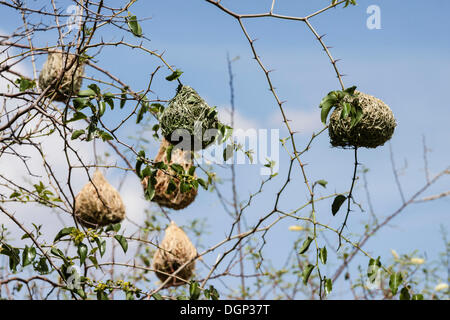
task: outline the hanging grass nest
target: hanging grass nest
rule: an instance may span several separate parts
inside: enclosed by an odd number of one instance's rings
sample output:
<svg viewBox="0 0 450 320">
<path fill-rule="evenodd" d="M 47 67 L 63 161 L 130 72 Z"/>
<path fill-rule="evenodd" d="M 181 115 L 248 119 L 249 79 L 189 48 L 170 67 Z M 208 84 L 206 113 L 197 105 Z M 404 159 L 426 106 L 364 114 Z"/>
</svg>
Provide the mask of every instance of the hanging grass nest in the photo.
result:
<svg viewBox="0 0 450 320">
<path fill-rule="evenodd" d="M 94 174 L 91 182 L 86 184 L 75 198 L 75 214 L 78 222 L 88 228 L 96 228 L 120 222 L 125 218 L 125 208 L 121 197 L 118 191 L 114 187 L 110 185 L 101 172 L 98 169 Z"/>
<path fill-rule="evenodd" d="M 375 148 L 382 145 L 392 138 L 396 125 L 396 121 L 390 108 L 384 102 L 379 99 L 361 92 L 355 91 L 354 95 L 346 95 L 342 101 L 362 109 L 362 117 L 356 125 L 352 126 L 350 117 L 342 118 L 343 103 L 341 103 L 333 112 L 330 118 L 329 129 L 330 143 L 335 147 L 358 147 Z"/>
<path fill-rule="evenodd" d="M 170 275 L 183 265 L 197 256 L 197 251 L 184 231 L 175 224 L 172 220 L 170 224 L 165 231 L 165 235 L 153 258 L 153 267 L 155 270 L 157 276 L 161 281 L 165 282 Z M 187 265 L 176 274 L 177 277 L 187 281 L 192 277 L 195 267 L 195 260 Z M 170 277 L 172 278 L 168 285 L 177 285 L 184 284 L 184 282 L 174 277 Z"/>
<path fill-rule="evenodd" d="M 175 147 L 172 149 L 170 157 L 172 158 L 168 162 L 168 148 L 173 147 L 167 140 L 163 139 L 158 153 L 154 160 L 155 163 L 162 162 L 168 166 L 168 170 L 157 170 L 156 177 L 155 193 L 152 200 L 162 206 L 178 210 L 185 208 L 195 200 L 197 193 L 197 189 L 193 188 L 183 193 L 180 189 L 181 181 L 175 177 L 175 171 L 169 167 L 173 164 L 178 164 L 182 166 L 185 172 L 189 172 L 189 170 L 193 165 L 191 158 L 191 153 Z M 141 181 L 145 192 L 148 185 L 149 177 L 147 176 Z M 175 187 L 173 191 L 167 194 L 167 190 L 171 180 L 175 183 Z M 196 177 L 195 172 L 193 177 Z"/>
<path fill-rule="evenodd" d="M 47 96 L 53 97 L 53 100 L 65 102 L 69 95 L 77 95 L 81 87 L 83 74 L 84 74 L 84 65 L 80 62 L 73 62 L 77 55 L 54 51 L 48 53 L 48 57 L 39 76 L 39 87 L 43 90 L 50 86 L 52 86 Z M 61 81 L 58 81 L 61 72 L 69 66 L 71 66 L 63 75 Z M 56 83 L 52 83 L 55 81 L 56 79 Z"/>
<path fill-rule="evenodd" d="M 183 149 L 195 150 L 204 149 L 215 140 L 217 133 L 209 135 L 207 129 L 218 129 L 219 123 L 217 116 L 217 111 L 206 103 L 192 87 L 180 85 L 174 98 L 170 101 L 168 106 L 163 113 L 160 119 L 161 130 L 164 137 L 173 144 L 177 144 L 184 139 L 179 137 L 190 136 L 190 146 L 186 141 L 183 145 Z"/>
</svg>

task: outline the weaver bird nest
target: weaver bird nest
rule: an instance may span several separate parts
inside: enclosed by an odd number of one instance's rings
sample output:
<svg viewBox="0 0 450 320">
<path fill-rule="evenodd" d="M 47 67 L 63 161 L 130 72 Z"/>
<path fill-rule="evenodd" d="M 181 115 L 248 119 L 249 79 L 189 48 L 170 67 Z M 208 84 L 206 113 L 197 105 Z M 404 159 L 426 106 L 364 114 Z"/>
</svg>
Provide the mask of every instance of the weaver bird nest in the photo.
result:
<svg viewBox="0 0 450 320">
<path fill-rule="evenodd" d="M 123 220 L 125 216 L 125 208 L 119 192 L 114 187 L 110 185 L 101 172 L 98 169 L 94 174 L 91 182 L 86 184 L 75 198 L 75 214 L 78 222 L 88 228 L 95 228 L 105 226 L 113 223 L 117 223 Z"/>
<path fill-rule="evenodd" d="M 177 277 L 187 281 L 190 279 L 194 272 L 195 266 L 195 261 L 193 260 L 197 255 L 197 250 L 191 242 L 185 232 L 175 224 L 172 220 L 170 224 L 166 229 L 164 238 L 156 252 L 153 258 L 153 267 L 155 270 L 157 277 L 163 282 L 167 280 L 173 272 L 177 271 L 181 267 L 185 265 L 171 280 L 167 285 L 177 285 L 184 284 L 184 281 L 177 279 Z M 192 262 L 187 263 L 192 260 Z"/>
<path fill-rule="evenodd" d="M 39 76 L 39 87 L 43 90 L 51 85 L 48 95 L 53 97 L 53 100 L 58 101 L 66 101 L 67 97 L 73 95 L 77 95 L 81 87 L 82 81 L 82 77 L 84 73 L 84 67 L 83 63 L 75 61 L 76 55 L 63 52 L 49 52 L 48 57 Z M 60 80 L 61 72 L 63 73 Z"/>
<path fill-rule="evenodd" d="M 358 123 L 352 127 L 350 117 L 342 119 L 341 115 L 342 109 L 342 103 L 334 110 L 330 118 L 329 129 L 330 143 L 335 147 L 358 147 L 375 148 L 382 145 L 392 138 L 396 125 L 396 121 L 390 108 L 381 100 L 361 92 L 356 91 L 353 96 L 349 95 L 345 96 L 342 102 L 346 102 L 361 108 L 363 113 L 362 117 Z"/>
<path fill-rule="evenodd" d="M 217 116 L 217 111 L 206 103 L 192 87 L 180 85 L 174 98 L 170 101 L 168 106 L 163 113 L 160 119 L 161 130 L 164 137 L 173 144 L 184 141 L 180 144 L 184 150 L 197 150 L 205 148 L 213 142 L 217 135 L 217 130 L 219 123 Z"/>
<path fill-rule="evenodd" d="M 183 193 L 180 189 L 181 181 L 175 177 L 175 171 L 169 167 L 172 164 L 178 164 L 182 166 L 185 172 L 189 172 L 189 170 L 193 165 L 191 158 L 191 153 L 187 151 L 184 151 L 176 147 L 172 148 L 170 161 L 168 161 L 167 149 L 172 146 L 167 140 L 163 139 L 158 153 L 154 160 L 155 163 L 162 162 L 168 166 L 168 170 L 158 170 L 156 176 L 155 193 L 152 200 L 162 206 L 178 210 L 183 209 L 194 201 L 197 194 L 197 189 L 193 188 Z M 175 183 L 176 188 L 170 193 L 165 192 L 167 189 L 171 180 Z M 148 186 L 149 177 L 147 176 L 141 181 L 145 192 Z"/>
</svg>

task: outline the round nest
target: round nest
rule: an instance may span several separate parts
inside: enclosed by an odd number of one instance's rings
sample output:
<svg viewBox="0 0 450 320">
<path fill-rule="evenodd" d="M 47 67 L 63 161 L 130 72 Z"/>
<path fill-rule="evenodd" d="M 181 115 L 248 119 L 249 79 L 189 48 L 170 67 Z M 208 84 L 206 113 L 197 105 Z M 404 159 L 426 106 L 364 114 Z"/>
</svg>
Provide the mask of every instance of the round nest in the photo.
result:
<svg viewBox="0 0 450 320">
<path fill-rule="evenodd" d="M 206 103 L 192 87 L 180 85 L 174 98 L 170 101 L 168 106 L 163 113 L 160 119 L 161 130 L 164 137 L 173 144 L 183 145 L 183 150 L 197 150 L 205 148 L 213 142 L 217 133 L 211 134 L 206 130 L 211 129 L 217 129 L 219 124 L 217 116 L 217 112 Z M 184 141 L 185 136 L 189 141 Z M 185 142 L 180 144 L 181 140 Z"/>
<path fill-rule="evenodd" d="M 49 52 L 48 57 L 39 76 L 39 87 L 43 90 L 50 86 L 52 86 L 47 95 L 53 97 L 53 100 L 64 102 L 71 95 L 77 95 L 81 87 L 83 74 L 84 74 L 84 66 L 81 62 L 77 67 L 77 62 L 72 63 L 76 56 L 77 55 L 60 52 Z M 72 65 L 69 70 L 64 73 L 60 82 L 58 81 L 61 72 L 65 70 L 69 65 Z M 52 82 L 56 80 L 56 84 Z M 57 86 L 58 82 L 60 86 Z"/>
<path fill-rule="evenodd" d="M 157 276 L 163 283 L 174 272 L 183 265 L 197 256 L 197 250 L 191 242 L 185 232 L 175 224 L 172 220 L 170 224 L 166 229 L 164 238 L 156 252 L 153 258 L 153 267 L 155 270 Z M 186 283 L 176 278 L 177 277 L 187 281 L 192 277 L 195 267 L 195 260 L 187 265 L 177 273 L 175 277 L 170 277 L 172 278 L 168 285 L 178 285 Z"/>
<path fill-rule="evenodd" d="M 161 170 L 157 170 L 156 177 L 155 193 L 152 200 L 162 206 L 178 210 L 185 208 L 195 200 L 198 191 L 194 188 L 186 192 L 181 192 L 180 187 L 181 181 L 174 177 L 175 173 L 170 167 L 170 165 L 176 163 L 181 165 L 186 172 L 188 172 L 190 167 L 193 165 L 190 156 L 190 152 L 181 150 L 181 149 L 174 147 L 171 153 L 171 162 L 167 161 L 167 148 L 171 145 L 167 140 L 163 139 L 158 153 L 154 161 L 157 162 L 163 162 L 170 168 L 165 171 Z M 166 193 L 167 188 L 171 179 L 175 182 L 176 186 L 175 190 L 169 194 Z M 149 177 L 146 177 L 142 181 L 144 192 L 147 188 Z"/>
<path fill-rule="evenodd" d="M 97 228 L 122 221 L 125 217 L 125 208 L 119 192 L 114 187 L 110 185 L 101 172 L 98 169 L 94 174 L 91 182 L 86 184 L 75 198 L 75 215 L 79 223 L 88 228 Z"/>
<path fill-rule="evenodd" d="M 329 130 L 330 141 L 333 147 L 358 147 L 375 148 L 382 145 L 392 138 L 396 125 L 396 121 L 390 108 L 381 100 L 361 92 L 355 91 L 355 96 L 346 96 L 342 101 L 361 107 L 363 115 L 360 121 L 352 129 L 350 117 L 341 120 L 341 116 L 342 106 L 337 107 L 333 112 L 330 119 Z"/>
</svg>

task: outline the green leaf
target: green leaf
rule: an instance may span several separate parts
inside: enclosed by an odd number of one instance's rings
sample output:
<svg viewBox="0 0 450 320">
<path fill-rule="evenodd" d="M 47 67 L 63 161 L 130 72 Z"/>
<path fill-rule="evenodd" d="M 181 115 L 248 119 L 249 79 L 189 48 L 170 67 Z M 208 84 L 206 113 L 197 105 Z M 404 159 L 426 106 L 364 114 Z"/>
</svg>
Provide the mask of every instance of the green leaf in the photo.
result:
<svg viewBox="0 0 450 320">
<path fill-rule="evenodd" d="M 400 292 L 400 300 L 411 300 L 411 298 L 408 288 L 404 287 L 403 287 Z"/>
<path fill-rule="evenodd" d="M 96 96 L 96 92 L 94 90 L 90 89 L 85 89 L 87 90 L 81 90 L 78 94 L 78 96 L 85 97 L 94 97 Z"/>
<path fill-rule="evenodd" d="M 310 237 L 308 237 L 303 243 L 303 244 L 299 252 L 299 254 L 303 254 L 308 250 L 310 245 L 314 239 Z"/>
<path fill-rule="evenodd" d="M 164 300 L 162 296 L 160 296 L 162 295 L 158 293 L 154 293 L 153 295 L 152 293 L 152 297 L 156 300 Z"/>
<path fill-rule="evenodd" d="M 127 90 L 126 89 L 122 89 L 122 91 L 120 103 L 120 109 L 122 109 L 125 105 L 127 98 L 127 93 L 126 95 Z"/>
<path fill-rule="evenodd" d="M 98 132 L 99 136 L 104 142 L 107 141 L 115 139 L 108 133 L 104 131 L 100 131 L 100 129 Z"/>
<path fill-rule="evenodd" d="M 42 257 L 37 264 L 34 265 L 35 270 L 39 272 L 41 274 L 47 274 L 49 271 L 48 264 L 47 266 L 46 258 L 44 257 Z"/>
<path fill-rule="evenodd" d="M 174 192 L 177 188 L 177 186 L 174 181 L 173 179 L 170 179 L 169 183 L 166 190 L 166 194 L 170 194 Z"/>
<path fill-rule="evenodd" d="M 146 200 L 151 201 L 153 198 L 156 192 L 155 190 L 156 180 L 153 175 L 150 178 L 149 176 L 147 187 L 144 194 L 146 199 Z"/>
<path fill-rule="evenodd" d="M 190 292 L 190 300 L 198 300 L 199 297 L 201 293 L 201 291 L 197 282 L 195 281 L 194 281 L 190 283 L 189 294 Z"/>
<path fill-rule="evenodd" d="M 197 182 L 206 190 L 208 189 L 208 185 L 207 184 L 203 179 L 199 178 L 198 177 Z"/>
<path fill-rule="evenodd" d="M 358 124 L 361 120 L 363 116 L 363 112 L 362 108 L 358 106 L 359 107 L 356 107 L 355 115 L 353 116 L 351 124 L 351 128 Z"/>
<path fill-rule="evenodd" d="M 181 164 L 174 163 L 170 165 L 171 169 L 173 170 L 178 174 L 184 174 L 185 172 L 183 166 L 179 165 Z"/>
<path fill-rule="evenodd" d="M 91 261 L 95 267 L 96 268 L 100 267 L 99 266 L 98 262 L 95 256 L 91 255 L 90 257 L 89 255 L 89 260 L 91 260 Z"/>
<path fill-rule="evenodd" d="M 66 121 L 66 123 L 67 123 L 80 120 L 82 119 L 86 119 L 87 117 L 86 115 L 81 112 L 75 112 L 72 118 Z"/>
<path fill-rule="evenodd" d="M 342 109 L 340 118 L 342 119 L 346 119 L 349 115 L 352 107 L 351 104 L 347 103 L 342 103 Z"/>
<path fill-rule="evenodd" d="M 188 174 L 191 176 L 193 176 L 195 172 L 196 168 L 196 166 L 191 166 L 188 171 Z"/>
<path fill-rule="evenodd" d="M 336 105 L 338 101 L 335 95 L 332 92 L 322 99 L 322 100 L 319 107 L 322 109 L 321 112 L 321 120 L 325 125 L 329 113 L 332 107 L 336 106 Z"/>
<path fill-rule="evenodd" d="M 125 253 L 127 252 L 128 247 L 128 243 L 125 237 L 121 235 L 115 235 L 114 238 L 118 241 L 122 248 Z"/>
<path fill-rule="evenodd" d="M 78 246 L 78 250 L 77 250 L 80 260 L 80 265 L 83 265 L 86 259 L 88 251 L 88 248 L 86 244 L 80 243 Z"/>
<path fill-rule="evenodd" d="M 166 77 L 166 80 L 171 81 L 175 80 L 179 78 L 183 72 L 183 71 L 179 70 L 181 69 L 176 69 L 176 71 L 175 71 L 170 75 Z"/>
<path fill-rule="evenodd" d="M 166 150 L 167 163 L 168 161 L 170 164 L 171 160 L 171 157 L 174 145 L 173 147 L 173 145 L 169 145 Z"/>
<path fill-rule="evenodd" d="M 144 105 L 142 105 L 137 114 L 137 116 L 136 123 L 139 124 L 142 120 L 147 109 L 148 108 Z"/>
<path fill-rule="evenodd" d="M 395 296 L 398 291 L 398 288 L 401 283 L 403 279 L 401 274 L 400 272 L 396 272 L 396 273 L 391 274 L 389 284 L 389 286 L 392 292 L 393 296 Z"/>
<path fill-rule="evenodd" d="M 101 93 L 99 86 L 98 88 L 97 84 L 93 83 L 89 85 L 88 84 L 88 88 L 92 90 L 95 94 L 96 95 L 100 95 L 100 91 Z"/>
<path fill-rule="evenodd" d="M 303 280 L 303 284 L 306 285 L 312 272 L 314 268 L 314 265 L 310 264 L 303 270 L 302 274 Z"/>
<path fill-rule="evenodd" d="M 335 216 L 339 210 L 340 208 L 347 198 L 347 197 L 343 195 L 340 195 L 336 196 L 333 202 L 332 207 L 332 212 L 333 216 Z"/>
<path fill-rule="evenodd" d="M 75 227 L 67 227 L 62 229 L 61 229 L 56 236 L 54 240 L 54 242 L 55 242 L 59 240 L 63 237 L 69 235 L 73 232 L 77 230 L 76 229 Z"/>
<path fill-rule="evenodd" d="M 376 260 L 371 258 L 369 262 L 368 267 L 367 275 L 369 279 L 369 281 L 374 282 L 376 279 L 378 272 L 378 271 L 381 267 L 380 257 L 379 256 Z"/>
<path fill-rule="evenodd" d="M 99 117 L 103 116 L 105 111 L 106 111 L 106 106 L 105 101 L 100 101 L 99 104 Z"/>
<path fill-rule="evenodd" d="M 415 294 L 412 296 L 412 300 L 424 300 L 424 298 L 422 294 Z"/>
<path fill-rule="evenodd" d="M 325 281 L 325 294 L 328 295 L 332 292 L 332 279 L 330 279 L 326 278 Z"/>
<path fill-rule="evenodd" d="M 26 246 L 23 252 L 22 258 L 22 262 L 23 266 L 24 267 L 31 264 L 34 260 L 36 256 L 36 250 L 34 247 L 30 247 Z"/>
<path fill-rule="evenodd" d="M 344 92 L 350 94 L 350 95 L 354 95 L 355 91 L 357 87 L 358 86 L 352 86 L 352 87 L 345 89 Z"/>
<path fill-rule="evenodd" d="M 36 82 L 32 80 L 29 80 L 25 78 L 21 77 L 21 78 L 16 79 L 15 83 L 18 84 L 19 84 L 19 88 L 20 92 L 22 92 L 32 88 L 36 86 Z"/>
<path fill-rule="evenodd" d="M 142 150 L 138 152 L 138 155 L 135 167 L 136 173 L 140 178 L 142 178 L 141 169 L 143 162 L 145 159 L 145 151 Z"/>
<path fill-rule="evenodd" d="M 325 186 L 329 183 L 325 180 L 319 180 L 315 182 L 325 188 L 327 187 Z"/>
<path fill-rule="evenodd" d="M 73 104 L 76 110 L 81 110 L 86 107 L 89 101 L 88 99 L 84 98 L 74 98 L 73 100 Z"/>
<path fill-rule="evenodd" d="M 74 131 L 71 137 L 71 140 L 74 140 L 81 136 L 81 135 L 85 133 L 86 132 L 82 129 L 80 130 L 78 130 Z"/>
<path fill-rule="evenodd" d="M 137 20 L 136 16 L 132 15 L 129 15 L 126 19 L 128 26 L 130 30 L 133 34 L 134 35 L 138 37 L 142 37 L 142 29 L 140 25 Z"/>
<path fill-rule="evenodd" d="M 100 240 L 100 238 L 95 238 L 95 241 L 99 250 L 101 258 L 102 256 L 103 258 L 103 256 L 106 251 L 106 240 Z"/>
<path fill-rule="evenodd" d="M 113 100 L 115 96 L 111 93 L 110 92 L 106 92 L 103 96 L 104 101 L 110 106 L 111 110 L 115 109 L 114 108 L 114 100 Z"/>
<path fill-rule="evenodd" d="M 325 246 L 324 247 L 320 249 L 319 253 L 319 257 L 322 263 L 325 265 L 327 261 L 327 250 Z"/>
</svg>

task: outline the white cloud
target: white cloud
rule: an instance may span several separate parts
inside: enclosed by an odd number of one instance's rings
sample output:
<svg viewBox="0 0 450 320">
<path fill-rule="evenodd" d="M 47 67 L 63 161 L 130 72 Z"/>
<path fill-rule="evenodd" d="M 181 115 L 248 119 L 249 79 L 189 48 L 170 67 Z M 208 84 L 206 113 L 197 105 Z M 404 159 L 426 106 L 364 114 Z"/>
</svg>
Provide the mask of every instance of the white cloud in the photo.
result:
<svg viewBox="0 0 450 320">
<path fill-rule="evenodd" d="M 311 134 L 312 132 L 320 130 L 323 126 L 320 119 L 320 110 L 308 111 L 301 109 L 284 108 L 284 110 L 290 126 L 292 130 L 300 133 L 301 134 Z M 278 110 L 271 118 L 271 124 L 275 126 L 284 127 L 283 121 L 281 113 Z"/>
<path fill-rule="evenodd" d="M 235 130 L 237 129 L 241 129 L 245 130 L 250 129 L 257 129 L 261 127 L 261 125 L 256 121 L 252 119 L 248 118 L 243 115 L 237 110 L 235 110 L 233 120 L 234 120 L 234 124 L 233 126 Z M 232 109 L 229 107 L 222 107 L 219 111 L 219 120 L 224 123 L 228 125 L 231 125 L 232 121 Z"/>
</svg>

